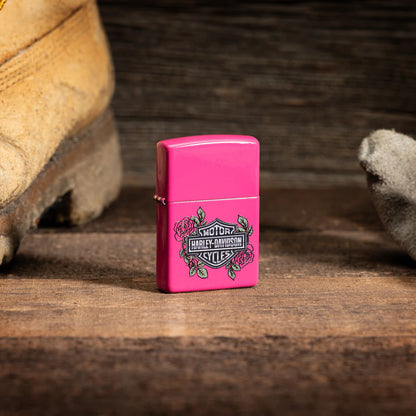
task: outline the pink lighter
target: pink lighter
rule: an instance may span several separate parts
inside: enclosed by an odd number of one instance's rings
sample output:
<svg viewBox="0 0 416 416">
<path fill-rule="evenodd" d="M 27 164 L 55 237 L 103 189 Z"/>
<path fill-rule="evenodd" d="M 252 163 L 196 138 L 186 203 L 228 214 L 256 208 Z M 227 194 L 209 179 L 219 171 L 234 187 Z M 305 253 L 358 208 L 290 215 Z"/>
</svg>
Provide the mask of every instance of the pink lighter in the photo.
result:
<svg viewBox="0 0 416 416">
<path fill-rule="evenodd" d="M 183 292 L 255 286 L 258 280 L 259 240 L 259 143 L 254 137 L 234 135 L 205 135 L 179 138 L 160 141 L 157 146 L 156 194 L 153 198 L 158 202 L 157 211 L 157 284 L 160 289 L 167 292 Z"/>
</svg>

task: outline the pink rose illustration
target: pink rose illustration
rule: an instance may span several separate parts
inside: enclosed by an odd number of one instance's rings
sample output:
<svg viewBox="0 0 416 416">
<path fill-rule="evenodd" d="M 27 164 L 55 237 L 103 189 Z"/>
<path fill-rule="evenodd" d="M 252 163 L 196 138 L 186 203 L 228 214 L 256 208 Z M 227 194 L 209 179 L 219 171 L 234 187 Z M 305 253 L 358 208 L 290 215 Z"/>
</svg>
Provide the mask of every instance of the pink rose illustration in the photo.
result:
<svg viewBox="0 0 416 416">
<path fill-rule="evenodd" d="M 192 221 L 190 217 L 186 217 L 181 220 L 176 222 L 174 226 L 175 238 L 178 242 L 182 240 L 193 232 L 195 231 L 195 224 L 193 220 Z"/>
<path fill-rule="evenodd" d="M 253 262 L 254 258 L 254 249 L 252 245 L 251 244 L 247 244 L 247 249 L 243 251 L 239 252 L 233 260 L 233 263 L 237 265 L 241 268 L 245 267 L 248 264 Z"/>
<path fill-rule="evenodd" d="M 195 269 L 197 268 L 198 264 L 198 260 L 197 258 L 193 258 L 189 263 L 189 268 L 195 267 Z"/>
</svg>

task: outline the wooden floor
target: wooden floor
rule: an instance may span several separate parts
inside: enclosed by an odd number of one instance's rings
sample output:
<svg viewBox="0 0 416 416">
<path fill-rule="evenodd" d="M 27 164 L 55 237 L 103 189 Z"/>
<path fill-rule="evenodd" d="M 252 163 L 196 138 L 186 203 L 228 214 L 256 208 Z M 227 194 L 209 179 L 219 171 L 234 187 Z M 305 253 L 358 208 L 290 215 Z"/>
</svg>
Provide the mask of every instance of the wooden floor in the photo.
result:
<svg viewBox="0 0 416 416">
<path fill-rule="evenodd" d="M 155 282 L 155 233 L 152 189 L 124 188 L 118 202 L 100 219 L 82 228 L 41 229 L 26 237 L 13 264 L 3 271 L 0 282 L 0 415 L 370 415 L 415 414 L 416 402 L 416 269 L 414 264 L 382 231 L 365 190 L 262 190 L 260 282 L 256 288 L 199 293 L 163 294 L 157 290 Z"/>
</svg>

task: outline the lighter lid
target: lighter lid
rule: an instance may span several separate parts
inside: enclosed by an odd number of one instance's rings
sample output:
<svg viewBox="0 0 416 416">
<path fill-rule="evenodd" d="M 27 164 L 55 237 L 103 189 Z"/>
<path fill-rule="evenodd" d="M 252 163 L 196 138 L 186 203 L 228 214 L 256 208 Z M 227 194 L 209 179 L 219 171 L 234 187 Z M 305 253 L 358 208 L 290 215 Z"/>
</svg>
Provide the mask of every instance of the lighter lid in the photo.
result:
<svg viewBox="0 0 416 416">
<path fill-rule="evenodd" d="M 157 161 L 156 190 L 157 194 L 165 198 L 167 202 L 175 202 L 205 200 L 234 198 L 255 197 L 259 196 L 259 143 L 257 139 L 251 136 L 235 135 L 202 135 L 177 138 L 160 141 L 157 145 Z"/>
</svg>

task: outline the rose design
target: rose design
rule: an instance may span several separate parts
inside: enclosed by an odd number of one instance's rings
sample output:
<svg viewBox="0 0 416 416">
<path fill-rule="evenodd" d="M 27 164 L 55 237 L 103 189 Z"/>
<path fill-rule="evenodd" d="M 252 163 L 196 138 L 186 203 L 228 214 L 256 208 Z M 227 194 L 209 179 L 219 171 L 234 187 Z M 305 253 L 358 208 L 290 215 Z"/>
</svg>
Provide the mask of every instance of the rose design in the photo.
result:
<svg viewBox="0 0 416 416">
<path fill-rule="evenodd" d="M 198 265 L 198 259 L 196 258 L 192 258 L 194 259 L 190 260 L 189 264 L 189 268 L 195 267 L 196 269 Z"/>
<path fill-rule="evenodd" d="M 254 249 L 252 245 L 251 244 L 247 244 L 247 249 L 238 253 L 233 259 L 233 263 L 237 265 L 241 268 L 245 267 L 248 264 L 253 262 L 254 258 Z"/>
<path fill-rule="evenodd" d="M 181 220 L 175 223 L 174 228 L 175 235 L 174 236 L 177 241 L 181 241 L 186 237 L 190 235 L 191 233 L 195 231 L 195 224 L 193 220 L 189 217 L 186 217 Z"/>
<path fill-rule="evenodd" d="M 217 267 L 203 256 L 201 252 L 226 249 L 226 246 L 217 248 L 210 243 L 210 247 L 205 247 L 203 243 L 194 252 L 196 244 L 194 238 L 198 241 L 198 231 L 201 226 L 204 230 L 214 226 L 218 226 L 217 221 L 222 222 L 217 219 L 207 225 L 206 215 L 202 207 L 199 207 L 196 214 L 182 219 L 174 223 L 173 229 L 175 240 L 181 243 L 181 247 L 179 251 L 179 255 L 189 269 L 189 277 L 196 276 L 202 279 L 208 278 L 208 267 L 217 268 L 224 264 L 229 278 L 233 280 L 237 277 L 238 272 L 248 264 L 253 263 L 255 256 L 254 251 L 254 247 L 248 243 L 250 237 L 253 233 L 253 227 L 244 216 L 238 215 L 236 224 L 225 223 L 224 225 L 234 226 L 234 230 L 231 234 L 238 233 L 236 234 L 245 233 L 245 238 L 246 248 L 241 250 L 234 258 L 230 252 L 228 255 L 229 262 L 225 264 L 226 258 L 221 262 L 217 262 Z"/>
</svg>

